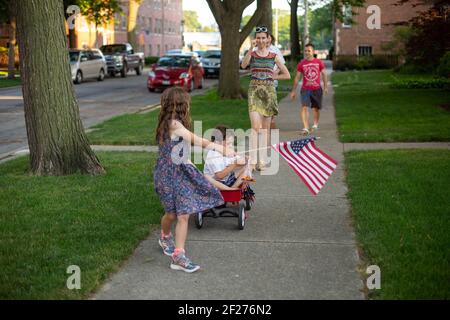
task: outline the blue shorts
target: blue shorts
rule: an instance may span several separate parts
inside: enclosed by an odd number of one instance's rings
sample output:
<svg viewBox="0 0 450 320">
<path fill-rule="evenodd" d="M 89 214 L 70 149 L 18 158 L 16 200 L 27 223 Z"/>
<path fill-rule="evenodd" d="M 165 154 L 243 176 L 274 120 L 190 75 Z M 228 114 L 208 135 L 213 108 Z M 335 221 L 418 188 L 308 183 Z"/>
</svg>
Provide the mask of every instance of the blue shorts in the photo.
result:
<svg viewBox="0 0 450 320">
<path fill-rule="evenodd" d="M 313 108 L 321 109 L 322 105 L 322 99 L 323 93 L 322 88 L 314 90 L 302 89 L 301 90 L 301 105 L 303 106 L 307 106 Z"/>
</svg>

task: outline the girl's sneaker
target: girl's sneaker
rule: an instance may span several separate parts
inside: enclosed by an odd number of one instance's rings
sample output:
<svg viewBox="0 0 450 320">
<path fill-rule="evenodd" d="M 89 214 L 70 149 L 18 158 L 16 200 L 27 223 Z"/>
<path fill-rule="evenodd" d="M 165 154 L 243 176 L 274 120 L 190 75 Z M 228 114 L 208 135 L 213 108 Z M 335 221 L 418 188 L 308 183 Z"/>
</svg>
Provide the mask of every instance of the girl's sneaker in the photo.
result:
<svg viewBox="0 0 450 320">
<path fill-rule="evenodd" d="M 176 270 L 181 270 L 190 273 L 194 272 L 200 269 L 200 266 L 193 263 L 190 259 L 186 257 L 184 253 L 180 253 L 176 256 L 172 255 L 172 262 L 170 266 L 171 269 Z"/>
<path fill-rule="evenodd" d="M 175 245 L 172 234 L 171 236 L 167 237 L 160 237 L 159 242 L 159 244 L 163 250 L 163 253 L 168 256 L 172 256 L 172 254 L 174 253 L 175 247 Z"/>
</svg>

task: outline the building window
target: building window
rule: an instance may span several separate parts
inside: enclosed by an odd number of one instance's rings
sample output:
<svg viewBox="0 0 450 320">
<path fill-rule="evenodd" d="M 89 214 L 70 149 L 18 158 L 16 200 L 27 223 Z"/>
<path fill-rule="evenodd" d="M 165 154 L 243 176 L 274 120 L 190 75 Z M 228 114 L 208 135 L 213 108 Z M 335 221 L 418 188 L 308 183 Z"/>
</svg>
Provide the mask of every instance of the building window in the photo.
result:
<svg viewBox="0 0 450 320">
<path fill-rule="evenodd" d="M 126 30 L 127 28 L 127 19 L 125 17 L 121 16 L 121 28 L 122 30 Z"/>
<path fill-rule="evenodd" d="M 361 56 L 371 56 L 372 54 L 372 47 L 370 46 L 358 46 L 358 55 Z"/>
<path fill-rule="evenodd" d="M 160 46 L 158 43 L 157 48 L 157 56 L 160 56 Z"/>
<path fill-rule="evenodd" d="M 351 28 L 352 24 L 352 7 L 348 5 L 344 5 L 342 9 L 343 11 L 343 18 L 342 27 L 345 28 Z"/>
<path fill-rule="evenodd" d="M 152 53 L 152 47 L 151 43 L 148 47 L 149 51 L 148 55 L 150 55 L 151 57 Z"/>
</svg>

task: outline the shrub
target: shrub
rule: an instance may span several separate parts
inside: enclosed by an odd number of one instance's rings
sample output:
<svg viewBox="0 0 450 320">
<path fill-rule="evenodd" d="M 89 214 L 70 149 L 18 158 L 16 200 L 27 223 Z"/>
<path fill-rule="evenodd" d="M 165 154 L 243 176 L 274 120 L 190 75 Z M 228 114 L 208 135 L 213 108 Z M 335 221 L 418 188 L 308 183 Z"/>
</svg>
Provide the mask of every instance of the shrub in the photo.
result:
<svg viewBox="0 0 450 320">
<path fill-rule="evenodd" d="M 394 55 L 377 55 L 367 56 L 345 55 L 336 56 L 333 67 L 336 70 L 356 70 L 379 69 L 388 69 L 396 67 L 398 64 L 398 56 Z"/>
<path fill-rule="evenodd" d="M 145 57 L 145 63 L 146 65 L 150 65 L 157 62 L 159 58 L 158 56 L 149 56 Z"/>
<path fill-rule="evenodd" d="M 438 78 L 434 79 L 407 79 L 403 80 L 395 79 L 391 86 L 392 88 L 401 89 L 433 89 L 435 88 L 440 89 L 445 89 L 450 90 L 450 79 Z"/>
<path fill-rule="evenodd" d="M 442 77 L 446 78 L 450 78 L 450 51 L 448 51 L 441 57 L 439 65 L 437 69 L 437 74 Z"/>
<path fill-rule="evenodd" d="M 431 71 L 425 66 L 421 66 L 410 64 L 405 64 L 394 68 L 394 71 L 399 73 L 400 74 L 413 74 L 428 73 Z"/>
</svg>

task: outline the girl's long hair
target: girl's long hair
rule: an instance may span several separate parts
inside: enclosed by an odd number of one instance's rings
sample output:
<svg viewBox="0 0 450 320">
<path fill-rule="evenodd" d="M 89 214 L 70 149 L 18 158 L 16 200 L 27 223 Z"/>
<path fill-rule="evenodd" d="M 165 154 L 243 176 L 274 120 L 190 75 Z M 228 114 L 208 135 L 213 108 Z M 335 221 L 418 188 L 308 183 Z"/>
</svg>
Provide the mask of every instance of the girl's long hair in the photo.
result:
<svg viewBox="0 0 450 320">
<path fill-rule="evenodd" d="M 171 120 L 177 120 L 181 122 L 185 128 L 189 130 L 191 129 L 190 106 L 190 96 L 184 89 L 177 87 L 173 87 L 164 91 L 161 97 L 161 106 L 156 133 L 156 140 L 160 146 L 167 140 L 170 139 L 170 124 Z"/>
</svg>

